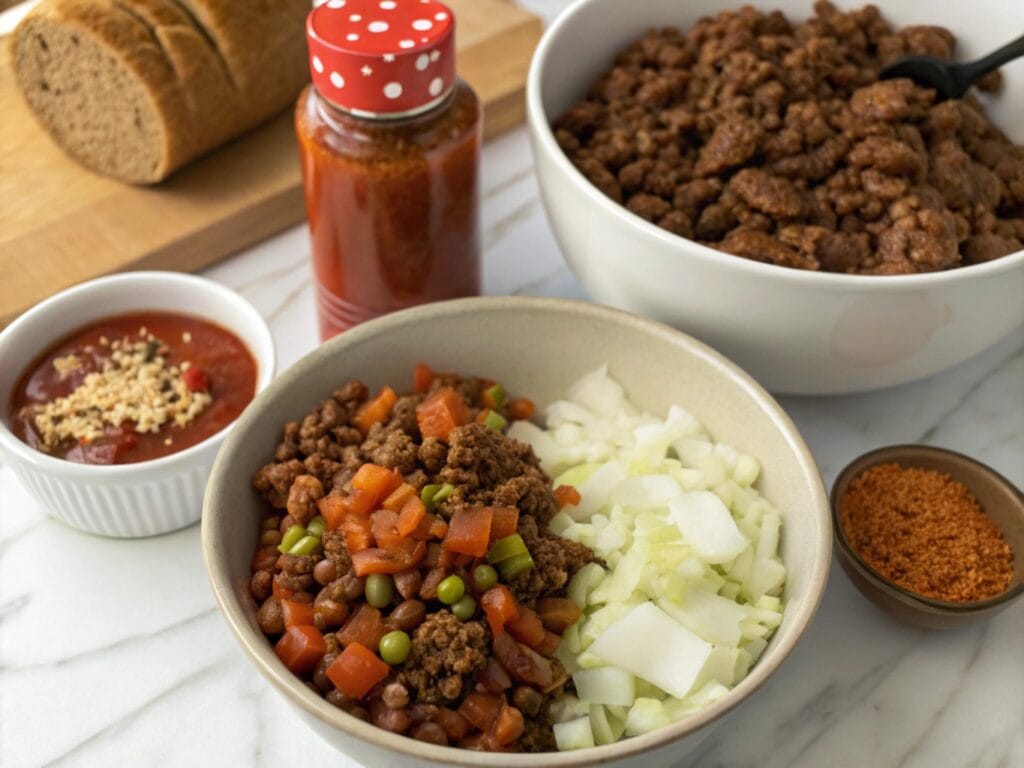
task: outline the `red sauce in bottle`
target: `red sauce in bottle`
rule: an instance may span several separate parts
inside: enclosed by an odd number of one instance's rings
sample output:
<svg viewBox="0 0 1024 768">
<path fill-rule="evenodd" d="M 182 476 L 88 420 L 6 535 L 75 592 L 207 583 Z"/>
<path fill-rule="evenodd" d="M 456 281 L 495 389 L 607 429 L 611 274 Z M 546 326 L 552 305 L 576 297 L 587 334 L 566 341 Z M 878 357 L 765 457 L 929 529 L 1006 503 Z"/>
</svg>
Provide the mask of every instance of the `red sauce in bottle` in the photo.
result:
<svg viewBox="0 0 1024 768">
<path fill-rule="evenodd" d="M 448 9 L 437 1 L 399 0 L 388 10 L 372 0 L 350 0 L 340 9 L 323 4 L 311 13 L 307 24 L 313 81 L 299 99 L 295 119 L 304 179 L 317 291 L 320 332 L 323 339 L 380 314 L 426 302 L 480 293 L 479 166 L 482 110 L 472 89 L 454 76 L 454 27 Z"/>
</svg>

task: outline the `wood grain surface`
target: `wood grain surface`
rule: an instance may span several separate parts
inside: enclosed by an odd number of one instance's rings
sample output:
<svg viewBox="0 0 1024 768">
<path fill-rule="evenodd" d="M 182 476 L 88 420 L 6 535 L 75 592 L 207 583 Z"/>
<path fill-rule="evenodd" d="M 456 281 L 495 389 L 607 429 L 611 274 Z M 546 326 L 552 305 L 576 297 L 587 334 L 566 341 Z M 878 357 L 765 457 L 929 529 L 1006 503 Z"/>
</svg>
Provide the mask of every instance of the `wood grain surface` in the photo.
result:
<svg viewBox="0 0 1024 768">
<path fill-rule="evenodd" d="M 102 274 L 131 269 L 198 270 L 304 219 L 305 213 L 291 112 L 208 155 L 155 187 L 134 187 L 91 173 L 67 158 L 35 121 L 15 87 L 4 40 L 0 39 L 0 126 L 0 328 L 37 301 L 65 287 Z M 459 72 L 478 92 L 485 109 L 485 135 L 489 137 L 518 124 L 524 115 L 523 93 L 529 61 L 541 31 L 541 20 L 503 0 L 446 0 L 458 17 Z"/>
</svg>

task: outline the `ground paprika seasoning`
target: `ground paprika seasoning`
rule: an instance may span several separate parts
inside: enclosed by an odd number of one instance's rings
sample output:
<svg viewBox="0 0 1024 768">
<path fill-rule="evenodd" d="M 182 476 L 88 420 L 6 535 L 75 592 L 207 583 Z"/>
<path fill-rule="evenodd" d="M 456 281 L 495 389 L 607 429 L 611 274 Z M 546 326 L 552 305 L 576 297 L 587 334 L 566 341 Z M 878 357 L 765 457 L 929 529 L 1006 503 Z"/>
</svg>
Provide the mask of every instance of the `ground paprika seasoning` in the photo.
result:
<svg viewBox="0 0 1024 768">
<path fill-rule="evenodd" d="M 1013 553 L 995 522 L 987 516 L 967 487 L 946 473 L 888 463 L 872 467 L 859 474 L 848 486 L 839 501 L 839 517 L 845 538 L 865 563 L 883 577 L 908 590 L 922 596 L 952 602 L 972 602 L 994 597 L 1008 588 L 1013 576 Z"/>
</svg>

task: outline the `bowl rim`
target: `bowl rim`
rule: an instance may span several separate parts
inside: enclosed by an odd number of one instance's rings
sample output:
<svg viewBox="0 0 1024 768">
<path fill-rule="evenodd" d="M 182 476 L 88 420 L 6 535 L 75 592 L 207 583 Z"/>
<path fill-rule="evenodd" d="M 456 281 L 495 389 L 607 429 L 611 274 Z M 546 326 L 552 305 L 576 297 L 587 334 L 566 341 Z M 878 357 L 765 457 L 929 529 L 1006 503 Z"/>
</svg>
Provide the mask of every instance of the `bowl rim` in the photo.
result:
<svg viewBox="0 0 1024 768">
<path fill-rule="evenodd" d="M 1024 514 L 1024 493 L 1011 481 L 986 463 L 955 450 L 924 444 L 904 443 L 879 447 L 858 455 L 841 469 L 832 485 L 829 496 L 834 534 L 837 546 L 854 567 L 875 586 L 898 598 L 901 602 L 921 612 L 961 616 L 984 612 L 1014 601 L 1024 593 L 1024 579 L 999 594 L 983 600 L 967 602 L 952 602 L 920 595 L 890 580 L 865 561 L 847 539 L 839 514 L 839 488 L 844 482 L 848 483 L 867 470 L 884 463 L 900 463 L 899 457 L 911 451 L 944 461 L 964 463 L 988 477 L 1018 501 L 1018 507 Z M 1015 557 L 1024 557 L 1024 553 L 1013 552 Z M 963 482 L 973 492 L 970 484 Z"/>
<path fill-rule="evenodd" d="M 568 752 L 549 752 L 532 755 L 487 753 L 486 763 L 497 766 L 589 766 L 650 752 L 694 732 L 730 712 L 764 684 L 789 657 L 810 626 L 825 592 L 832 554 L 831 518 L 822 478 L 813 457 L 792 420 L 768 392 L 736 364 L 703 343 L 669 326 L 619 310 L 586 302 L 563 299 L 513 296 L 464 298 L 411 308 L 380 317 L 340 334 L 303 357 L 282 374 L 239 419 L 239 428 L 230 435 L 216 458 L 207 486 L 201 525 L 201 542 L 204 561 L 217 604 L 234 636 L 260 673 L 292 704 L 321 725 L 381 749 L 443 765 L 481 765 L 481 755 L 466 750 L 432 745 L 385 731 L 337 709 L 308 689 L 278 662 L 267 639 L 251 625 L 220 553 L 221 541 L 213 539 L 214 517 L 225 513 L 213 504 L 224 484 L 229 462 L 245 437 L 246 426 L 261 419 L 261 402 L 300 385 L 308 368 L 318 365 L 322 358 L 340 356 L 347 346 L 385 335 L 400 326 L 436 316 L 455 315 L 481 311 L 547 311 L 559 314 L 576 314 L 619 323 L 683 346 L 709 365 L 728 375 L 771 420 L 792 449 L 802 474 L 811 483 L 810 507 L 821 529 L 812 554 L 806 599 L 789 618 L 795 630 L 722 699 L 689 717 L 648 733 L 607 745 Z"/>
<path fill-rule="evenodd" d="M 242 341 L 257 363 L 257 374 L 253 400 L 272 382 L 276 368 L 276 352 L 272 334 L 267 323 L 251 303 L 234 290 L 211 279 L 192 274 L 171 271 L 149 270 L 108 275 L 73 285 L 46 298 L 21 314 L 0 332 L 0 350 L 41 317 L 56 312 L 66 302 L 109 288 L 128 290 L 134 285 L 156 283 L 166 285 L 170 282 L 181 288 L 206 292 L 230 307 L 237 320 L 229 324 L 215 321 L 184 306 L 176 310 L 154 310 L 194 316 L 220 325 L 236 337 L 240 336 L 239 328 L 244 326 L 258 338 L 258 348 Z M 200 454 L 222 440 L 238 421 L 237 417 L 217 432 L 198 443 L 162 457 L 125 464 L 99 465 L 78 463 L 51 456 L 29 446 L 18 438 L 9 427 L 7 412 L 10 403 L 0 403 L 0 447 L 41 473 L 90 480 L 122 480 L 143 472 L 175 471 L 177 465 L 190 463 Z M 99 310 L 96 314 L 78 324 L 77 328 L 116 314 Z M 51 338 L 39 346 L 40 354 L 60 338 Z M 24 372 L 23 368 L 14 373 L 19 378 Z"/>
<path fill-rule="evenodd" d="M 535 141 L 566 179 L 605 215 L 612 217 L 669 247 L 685 249 L 689 257 L 747 274 L 752 278 L 777 279 L 785 283 L 821 290 L 834 291 L 871 288 L 874 292 L 912 292 L 957 281 L 982 280 L 1024 267 L 1024 249 L 984 263 L 962 266 L 941 271 L 908 275 L 862 275 L 797 269 L 759 262 L 726 253 L 667 231 L 635 214 L 606 196 L 577 169 L 558 145 L 544 108 L 541 93 L 548 55 L 567 34 L 572 35 L 575 18 L 597 0 L 574 0 L 545 30 L 532 58 L 527 78 L 526 95 L 527 125 Z"/>
</svg>

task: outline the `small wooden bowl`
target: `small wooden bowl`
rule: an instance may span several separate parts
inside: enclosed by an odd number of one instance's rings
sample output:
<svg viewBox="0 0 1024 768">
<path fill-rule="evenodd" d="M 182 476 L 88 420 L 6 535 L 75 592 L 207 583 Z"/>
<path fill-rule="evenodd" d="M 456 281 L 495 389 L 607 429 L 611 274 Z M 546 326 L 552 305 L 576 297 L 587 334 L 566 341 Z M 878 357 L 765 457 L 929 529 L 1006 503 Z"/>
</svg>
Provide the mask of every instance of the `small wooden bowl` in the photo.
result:
<svg viewBox="0 0 1024 768">
<path fill-rule="evenodd" d="M 861 455 L 842 470 L 833 485 L 830 498 L 833 518 L 836 551 L 842 568 L 861 593 L 878 606 L 900 620 L 917 626 L 936 629 L 955 628 L 988 619 L 1024 595 L 1024 494 L 1004 477 L 986 465 L 957 452 L 929 446 L 912 444 L 884 447 Z M 1014 554 L 1014 575 L 1007 590 L 990 599 L 967 603 L 950 602 L 929 598 L 913 593 L 883 577 L 863 561 L 847 540 L 839 517 L 839 502 L 851 481 L 867 469 L 884 463 L 943 472 L 966 486 L 977 499 L 985 513 L 997 523 Z"/>
</svg>

